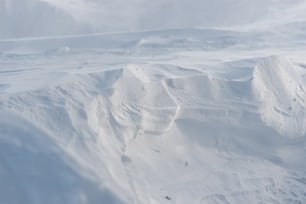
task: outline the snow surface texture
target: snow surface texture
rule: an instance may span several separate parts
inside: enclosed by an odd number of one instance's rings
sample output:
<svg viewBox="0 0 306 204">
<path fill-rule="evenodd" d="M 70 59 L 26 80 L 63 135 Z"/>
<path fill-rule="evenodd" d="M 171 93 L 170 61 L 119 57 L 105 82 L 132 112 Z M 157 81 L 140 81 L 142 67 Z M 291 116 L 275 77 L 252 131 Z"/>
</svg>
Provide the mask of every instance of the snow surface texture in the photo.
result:
<svg viewBox="0 0 306 204">
<path fill-rule="evenodd" d="M 0 204 L 12 204 L 103 203 L 107 204 L 120 203 L 150 204 L 171 203 L 227 204 L 246 203 L 306 203 L 306 57 L 306 22 L 304 1 L 275 0 L 259 1 L 226 0 L 206 1 L 164 1 L 130 0 L 124 9 L 115 9 L 126 1 L 70 0 L 2 0 L 0 4 L 0 45 Z M 149 17 L 160 10 L 158 18 Z M 152 31 L 127 32 L 131 29 Z M 97 35 L 96 31 L 107 33 Z"/>
</svg>

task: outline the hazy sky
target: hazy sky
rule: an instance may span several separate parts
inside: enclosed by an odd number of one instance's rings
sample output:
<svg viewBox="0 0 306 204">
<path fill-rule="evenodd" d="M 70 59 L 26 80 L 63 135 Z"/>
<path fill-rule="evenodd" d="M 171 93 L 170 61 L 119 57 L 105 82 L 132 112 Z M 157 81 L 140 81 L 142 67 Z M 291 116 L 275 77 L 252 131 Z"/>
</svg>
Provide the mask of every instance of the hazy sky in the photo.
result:
<svg viewBox="0 0 306 204">
<path fill-rule="evenodd" d="M 112 29 L 139 29 L 144 28 L 151 29 L 171 27 L 219 26 L 233 26 L 251 24 L 265 20 L 271 21 L 289 17 L 291 8 L 297 6 L 299 2 L 303 2 L 303 0 L 85 0 L 43 0 L 58 6 L 67 11 L 77 19 L 89 22 L 97 27 L 101 26 L 108 27 Z"/>
<path fill-rule="evenodd" d="M 0 37 L 6 36 L 27 36 L 36 35 L 99 32 L 128 31 L 134 31 L 152 29 L 177 28 L 200 27 L 215 27 L 222 28 L 245 27 L 247 26 L 257 28 L 264 26 L 268 27 L 272 24 L 288 22 L 295 20 L 305 20 L 305 0 L 0 0 Z"/>
</svg>

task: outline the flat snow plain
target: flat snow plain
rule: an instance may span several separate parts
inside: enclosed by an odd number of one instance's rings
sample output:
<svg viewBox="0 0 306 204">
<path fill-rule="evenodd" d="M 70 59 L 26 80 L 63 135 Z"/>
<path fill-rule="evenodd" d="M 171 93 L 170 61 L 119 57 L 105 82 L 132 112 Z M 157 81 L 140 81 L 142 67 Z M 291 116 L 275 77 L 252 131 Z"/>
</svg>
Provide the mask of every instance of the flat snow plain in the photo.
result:
<svg viewBox="0 0 306 204">
<path fill-rule="evenodd" d="M 80 203 L 101 204 L 125 203 L 146 204 L 175 203 L 179 204 L 196 203 L 203 204 L 274 203 L 306 204 L 306 42 L 305 33 L 306 23 L 302 21 L 293 21 L 260 30 L 203 28 L 189 29 L 163 29 L 151 31 L 21 38 L 16 39 L 4 38 L 0 41 L 0 204 L 31 204 Z"/>
</svg>

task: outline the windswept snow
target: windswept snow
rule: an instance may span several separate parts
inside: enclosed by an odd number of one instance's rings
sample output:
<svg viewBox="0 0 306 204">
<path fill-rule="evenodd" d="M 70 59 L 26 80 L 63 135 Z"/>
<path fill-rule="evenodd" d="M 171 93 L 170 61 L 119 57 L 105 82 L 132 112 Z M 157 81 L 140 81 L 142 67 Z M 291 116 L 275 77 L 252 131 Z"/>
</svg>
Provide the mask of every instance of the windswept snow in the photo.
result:
<svg viewBox="0 0 306 204">
<path fill-rule="evenodd" d="M 292 137 L 299 137 L 305 135 L 305 112 L 304 114 L 305 106 L 305 69 L 297 66 L 285 59 L 281 59 L 276 57 L 273 57 L 262 61 L 256 65 L 254 72 L 254 79 L 253 84 L 256 95 L 262 104 L 260 108 L 262 113 L 262 119 L 268 124 L 276 129 L 280 132 Z"/>
<path fill-rule="evenodd" d="M 160 1 L 132 0 L 122 9 L 117 9 L 126 1 L 40 0 L 6 0 L 0 2 L 0 46 L 0 204 L 80 203 L 131 203 L 135 204 L 186 203 L 212 204 L 261 203 L 306 203 L 306 113 L 305 96 L 306 58 L 304 2 L 299 0 L 249 1 L 236 0 L 198 1 Z M 158 11 L 158 18 L 151 17 Z"/>
</svg>

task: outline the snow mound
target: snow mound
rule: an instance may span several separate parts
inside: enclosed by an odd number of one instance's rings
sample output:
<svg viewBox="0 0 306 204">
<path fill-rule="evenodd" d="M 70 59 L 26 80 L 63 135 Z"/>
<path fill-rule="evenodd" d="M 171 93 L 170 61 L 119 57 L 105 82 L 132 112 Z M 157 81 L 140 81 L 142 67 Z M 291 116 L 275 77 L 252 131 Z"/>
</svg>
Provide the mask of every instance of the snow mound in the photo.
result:
<svg viewBox="0 0 306 204">
<path fill-rule="evenodd" d="M 275 65 L 279 58 L 267 58 L 256 66 L 252 80 L 252 73 L 247 73 L 245 77 L 234 79 L 212 72 L 206 72 L 164 64 L 153 64 L 135 63 L 126 65 L 116 69 L 84 73 L 70 73 L 58 83 L 39 89 L 26 91 L 22 93 L 2 96 L 0 106 L 1 113 L 0 127 L 3 134 L 1 141 L 8 141 L 9 145 L 2 143 L 7 152 L 13 153 L 0 158 L 3 168 L 10 166 L 24 183 L 17 189 L 10 190 L 10 194 L 22 192 L 21 196 L 29 196 L 23 203 L 40 203 L 49 198 L 45 192 L 50 191 L 51 197 L 56 191 L 56 185 L 64 186 L 68 190 L 58 198 L 69 203 L 94 203 L 98 200 L 110 203 L 164 203 L 166 195 L 178 203 L 198 202 L 215 203 L 223 201 L 239 202 L 244 199 L 256 204 L 258 200 L 283 202 L 287 199 L 292 199 L 291 193 L 295 193 L 296 201 L 303 201 L 305 190 L 303 181 L 295 180 L 304 177 L 304 172 L 296 170 L 304 167 L 303 144 L 287 136 L 285 132 L 279 133 L 272 125 L 268 126 L 266 121 L 262 121 L 262 105 L 270 105 L 265 97 L 257 95 L 265 90 L 273 90 L 274 82 L 269 86 L 268 70 L 259 66 L 270 61 Z M 22 172 L 33 172 L 33 168 L 19 170 L 18 164 L 13 160 L 7 160 L 14 155 L 26 163 L 34 161 L 34 165 L 43 166 L 37 169 L 42 173 L 26 177 Z M 39 197 L 28 192 L 25 184 L 36 179 L 44 182 L 48 174 L 60 180 L 50 181 L 49 189 L 42 187 L 42 183 L 33 184 L 32 189 L 41 189 Z M 1 181 L 0 188 L 5 188 L 16 176 L 10 171 L 6 171 L 5 180 L 0 173 Z M 49 163 L 54 164 L 64 175 L 53 175 L 48 168 Z M 278 89 L 279 94 L 289 94 L 291 89 Z M 289 169 L 296 169 L 295 173 L 290 173 Z M 74 197 L 71 201 L 71 194 L 81 195 Z M 4 197 L 4 201 L 9 201 L 9 197 Z M 278 65 L 284 65 L 283 59 Z M 40 153 L 34 156 L 32 151 Z M 253 91 L 257 87 L 258 93 Z M 71 176 L 68 180 L 66 174 Z"/>
<path fill-rule="evenodd" d="M 278 57 L 270 57 L 259 62 L 255 67 L 253 75 L 253 88 L 255 96 L 260 103 L 259 107 L 262 119 L 265 123 L 281 133 L 288 136 L 295 137 L 301 137 L 305 135 L 306 129 L 305 124 L 306 120 L 305 89 L 306 86 L 305 81 L 305 69 L 291 63 L 289 59 Z"/>
</svg>

